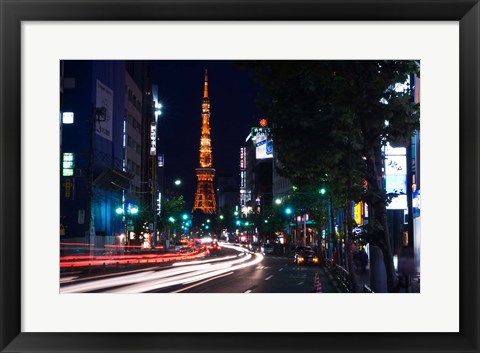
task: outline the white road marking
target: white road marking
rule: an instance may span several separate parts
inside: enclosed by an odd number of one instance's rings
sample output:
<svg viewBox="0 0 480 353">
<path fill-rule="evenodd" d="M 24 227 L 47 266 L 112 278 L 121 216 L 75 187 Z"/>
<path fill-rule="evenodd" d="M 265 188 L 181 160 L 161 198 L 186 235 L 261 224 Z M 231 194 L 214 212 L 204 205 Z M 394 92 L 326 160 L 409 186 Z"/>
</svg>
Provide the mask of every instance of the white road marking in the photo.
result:
<svg viewBox="0 0 480 353">
<path fill-rule="evenodd" d="M 268 280 L 272 278 L 274 276 L 272 275 L 264 279 L 267 280 Z"/>
<path fill-rule="evenodd" d="M 282 271 L 283 269 L 284 268 L 281 268 L 277 271 Z"/>
<path fill-rule="evenodd" d="M 298 285 L 301 285 L 305 282 L 301 281 L 303 282 L 299 282 Z"/>
</svg>

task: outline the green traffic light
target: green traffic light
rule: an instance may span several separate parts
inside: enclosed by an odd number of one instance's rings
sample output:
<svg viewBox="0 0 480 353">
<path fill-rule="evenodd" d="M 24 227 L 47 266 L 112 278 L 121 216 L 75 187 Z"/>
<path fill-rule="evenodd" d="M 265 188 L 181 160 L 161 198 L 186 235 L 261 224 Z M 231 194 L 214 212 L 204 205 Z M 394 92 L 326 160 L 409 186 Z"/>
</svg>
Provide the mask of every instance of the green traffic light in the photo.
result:
<svg viewBox="0 0 480 353">
<path fill-rule="evenodd" d="M 183 220 L 187 220 L 188 219 L 188 215 L 187 214 L 183 214 L 182 216 Z"/>
<path fill-rule="evenodd" d="M 323 195 L 326 193 L 326 190 L 323 186 L 319 191 L 320 194 Z"/>
<path fill-rule="evenodd" d="M 174 221 L 176 220 L 172 217 L 169 217 L 169 221 L 172 223 L 176 222 Z"/>
<path fill-rule="evenodd" d="M 133 215 L 138 214 L 138 207 L 133 207 L 131 208 L 130 209 L 130 214 L 131 214 Z"/>
<path fill-rule="evenodd" d="M 123 207 L 117 207 L 115 210 L 116 214 L 120 215 L 124 213 Z"/>
<path fill-rule="evenodd" d="M 285 211 L 286 214 L 289 215 L 292 213 L 292 209 L 290 208 L 286 208 Z"/>
</svg>

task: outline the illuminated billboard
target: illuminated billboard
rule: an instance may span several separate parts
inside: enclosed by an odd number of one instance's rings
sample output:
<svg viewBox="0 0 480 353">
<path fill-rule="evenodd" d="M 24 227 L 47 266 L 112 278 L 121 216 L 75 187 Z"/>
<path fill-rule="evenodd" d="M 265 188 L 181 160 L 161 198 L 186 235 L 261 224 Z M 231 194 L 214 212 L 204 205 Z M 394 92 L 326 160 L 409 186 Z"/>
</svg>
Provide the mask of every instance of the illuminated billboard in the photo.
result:
<svg viewBox="0 0 480 353">
<path fill-rule="evenodd" d="M 401 147 L 397 148 L 392 147 L 388 142 L 384 149 L 385 157 L 385 189 L 388 194 L 396 194 L 388 205 L 386 209 L 407 209 L 407 198 L 406 194 L 407 190 L 407 169 L 406 148 Z"/>
<path fill-rule="evenodd" d="M 151 156 L 155 156 L 156 154 L 156 123 L 154 122 L 151 123 L 150 132 L 150 154 Z"/>
<path fill-rule="evenodd" d="M 251 132 L 252 140 L 255 145 L 256 153 L 256 159 L 260 159 L 273 158 L 273 145 L 270 136 L 270 128 L 264 127 L 254 127 Z"/>
</svg>

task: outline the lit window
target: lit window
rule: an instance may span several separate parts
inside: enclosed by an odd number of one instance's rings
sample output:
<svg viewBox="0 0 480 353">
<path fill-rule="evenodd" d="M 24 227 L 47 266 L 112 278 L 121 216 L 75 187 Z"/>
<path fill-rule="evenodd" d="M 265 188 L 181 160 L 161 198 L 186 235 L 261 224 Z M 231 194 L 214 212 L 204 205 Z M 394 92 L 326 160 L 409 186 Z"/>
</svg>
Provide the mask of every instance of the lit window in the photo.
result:
<svg viewBox="0 0 480 353">
<path fill-rule="evenodd" d="M 75 158 L 73 153 L 63 153 L 62 171 L 62 175 L 65 176 L 73 176 L 74 172 L 75 164 Z"/>
<path fill-rule="evenodd" d="M 62 116 L 62 120 L 63 124 L 73 124 L 74 122 L 74 113 L 72 112 L 63 112 Z"/>
</svg>

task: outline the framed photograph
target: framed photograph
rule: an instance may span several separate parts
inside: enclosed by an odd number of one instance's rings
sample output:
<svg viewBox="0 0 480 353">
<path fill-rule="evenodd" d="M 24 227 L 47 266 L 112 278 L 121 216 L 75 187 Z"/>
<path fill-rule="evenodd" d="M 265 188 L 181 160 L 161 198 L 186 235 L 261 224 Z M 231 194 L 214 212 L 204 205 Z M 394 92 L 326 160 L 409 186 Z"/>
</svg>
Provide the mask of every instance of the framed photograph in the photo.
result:
<svg viewBox="0 0 480 353">
<path fill-rule="evenodd" d="M 45 1 L 17 2 L 1 0 L 0 228 L 0 351 L 5 352 L 118 352 L 201 352 L 337 352 L 380 351 L 391 352 L 479 352 L 478 279 L 479 39 L 480 7 L 477 0 L 389 1 L 213 1 Z"/>
</svg>

